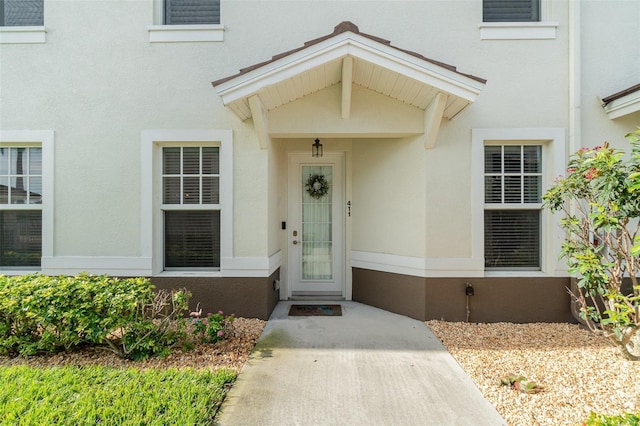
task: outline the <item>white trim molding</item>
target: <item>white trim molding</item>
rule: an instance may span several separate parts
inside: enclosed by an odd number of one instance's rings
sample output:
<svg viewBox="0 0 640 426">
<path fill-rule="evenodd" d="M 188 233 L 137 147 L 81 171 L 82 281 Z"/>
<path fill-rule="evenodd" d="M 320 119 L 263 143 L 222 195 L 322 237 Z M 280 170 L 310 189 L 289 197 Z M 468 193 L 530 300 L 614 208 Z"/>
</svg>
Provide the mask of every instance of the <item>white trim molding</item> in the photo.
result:
<svg viewBox="0 0 640 426">
<path fill-rule="evenodd" d="M 0 44 L 21 44 L 46 43 L 46 35 L 47 29 L 43 26 L 0 26 Z"/>
<path fill-rule="evenodd" d="M 282 265 L 282 252 L 278 251 L 271 256 L 267 257 L 247 257 L 221 258 L 221 277 L 269 277 Z"/>
<path fill-rule="evenodd" d="M 482 260 L 467 258 L 423 258 L 371 252 L 352 250 L 350 255 L 351 267 L 390 273 L 426 278 L 429 277 L 482 277 L 483 264 Z"/>
<path fill-rule="evenodd" d="M 487 22 L 479 24 L 480 40 L 543 40 L 556 39 L 557 33 L 558 22 Z"/>
<path fill-rule="evenodd" d="M 151 25 L 146 27 L 149 34 L 149 42 L 154 43 L 189 42 L 223 42 L 225 29 L 223 25 L 219 24 L 210 24 L 206 25 Z"/>
<path fill-rule="evenodd" d="M 351 250 L 350 255 L 351 267 L 405 275 L 421 277 L 425 276 L 426 263 L 425 258 L 404 256 L 390 254 Z"/>
<path fill-rule="evenodd" d="M 74 275 L 84 272 L 95 274 L 106 274 L 114 276 L 149 276 L 151 271 L 151 257 L 125 257 L 85 256 L 55 256 L 55 257 L 42 257 L 42 273 L 49 275 Z"/>
</svg>

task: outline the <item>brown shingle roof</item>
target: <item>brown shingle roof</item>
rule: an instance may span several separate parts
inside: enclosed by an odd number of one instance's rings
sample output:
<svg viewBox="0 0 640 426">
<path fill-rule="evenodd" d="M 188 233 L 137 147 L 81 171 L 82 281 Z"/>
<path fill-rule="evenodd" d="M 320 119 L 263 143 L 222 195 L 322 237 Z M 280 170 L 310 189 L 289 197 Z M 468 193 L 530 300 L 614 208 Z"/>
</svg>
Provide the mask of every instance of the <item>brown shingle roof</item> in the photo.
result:
<svg viewBox="0 0 640 426">
<path fill-rule="evenodd" d="M 640 91 L 640 84 L 638 84 L 613 94 L 609 96 L 602 99 L 603 105 L 603 106 L 613 101 L 635 92 Z"/>
<path fill-rule="evenodd" d="M 390 41 L 375 36 L 360 32 L 358 27 L 350 21 L 343 21 L 335 27 L 332 33 L 306 42 L 301 47 L 275 55 L 269 60 L 241 69 L 239 73 L 234 75 L 217 80 L 211 83 L 214 87 L 264 66 L 309 47 L 324 41 L 345 32 L 351 32 L 388 46 L 402 52 L 444 68 L 461 75 L 480 82 L 484 84 L 486 80 L 475 76 L 458 72 L 455 66 L 443 63 L 426 57 L 415 52 L 392 46 Z"/>
</svg>

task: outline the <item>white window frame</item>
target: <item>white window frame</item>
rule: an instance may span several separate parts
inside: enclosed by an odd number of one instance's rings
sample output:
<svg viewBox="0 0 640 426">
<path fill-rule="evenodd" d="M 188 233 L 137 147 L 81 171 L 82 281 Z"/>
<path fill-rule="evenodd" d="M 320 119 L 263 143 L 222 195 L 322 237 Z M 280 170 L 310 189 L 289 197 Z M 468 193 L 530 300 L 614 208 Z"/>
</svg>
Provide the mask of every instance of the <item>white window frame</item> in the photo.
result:
<svg viewBox="0 0 640 426">
<path fill-rule="evenodd" d="M 506 172 L 503 170 L 499 173 L 483 173 L 483 181 L 485 181 L 485 177 L 489 175 L 498 175 L 503 178 L 506 176 L 519 176 L 521 179 L 521 186 L 524 185 L 524 176 L 540 176 L 541 180 L 541 189 L 540 198 L 542 195 L 542 189 L 545 175 L 544 170 L 545 151 L 547 148 L 546 144 L 542 144 L 536 141 L 522 141 L 522 143 L 504 143 L 504 141 L 485 141 L 483 147 L 492 146 L 497 146 L 503 148 L 507 146 L 515 146 L 519 147 L 530 146 L 537 146 L 541 147 L 541 172 L 537 173 L 526 172 L 523 170 L 517 173 Z M 487 210 L 499 211 L 516 210 L 538 211 L 540 215 L 540 226 L 539 231 L 540 235 L 539 254 L 540 263 L 542 263 L 542 230 L 543 226 L 542 213 L 542 201 L 535 203 L 525 203 L 527 202 L 513 203 L 502 202 L 500 203 L 487 203 L 485 199 L 484 207 L 485 215 Z M 512 268 L 516 271 L 532 271 L 541 270 L 541 265 L 533 267 Z M 504 180 L 501 189 L 503 199 L 505 195 Z M 504 149 L 502 149 L 501 155 L 501 159 L 504 163 Z M 487 269 L 485 264 L 485 269 L 493 271 L 501 269 L 495 268 Z M 523 190 L 520 194 L 521 198 L 525 195 Z M 486 189 L 483 185 L 483 195 Z M 508 270 L 510 268 L 505 268 L 501 271 Z M 482 237 L 486 237 L 484 233 Z M 523 154 L 521 149 L 521 155 Z"/>
<path fill-rule="evenodd" d="M 484 214 L 485 210 L 484 193 L 484 146 L 489 145 L 542 145 L 542 191 L 543 195 L 552 184 L 555 177 L 564 173 L 566 166 L 566 131 L 562 128 L 472 128 L 471 178 L 472 258 L 484 266 Z M 527 270 L 483 270 L 483 276 L 557 276 L 566 274 L 566 268 L 563 268 L 558 257 L 563 236 L 561 229 L 556 225 L 550 212 L 542 210 L 541 216 L 540 253 L 541 271 Z M 522 207 L 521 203 L 513 206 Z"/>
<path fill-rule="evenodd" d="M 195 130 L 143 130 L 141 136 L 141 195 L 141 245 L 142 257 L 151 258 L 152 276 L 222 276 L 223 261 L 232 257 L 233 249 L 233 147 L 231 130 Z M 191 271 L 183 270 L 164 271 L 164 222 L 162 212 L 162 148 L 168 146 L 189 146 L 219 146 L 220 176 L 219 182 L 220 188 L 219 200 L 220 218 L 220 259 L 221 267 L 219 271 L 195 270 Z M 194 205 L 189 210 L 203 208 L 202 206 Z"/>
<path fill-rule="evenodd" d="M 556 39 L 559 23 L 551 20 L 552 15 L 551 4 L 551 0 L 540 0 L 540 21 L 534 22 L 483 22 L 478 25 L 481 40 L 541 40 Z"/>
<path fill-rule="evenodd" d="M 153 0 L 153 25 L 147 26 L 149 37 L 151 43 L 192 42 L 224 42 L 224 25 L 220 24 L 192 25 L 164 25 L 164 0 Z"/>
<path fill-rule="evenodd" d="M 31 210 L 42 210 L 42 252 L 41 267 L 32 269 L 30 271 L 41 271 L 46 258 L 53 256 L 53 250 L 54 216 L 53 212 L 54 202 L 54 130 L 18 130 L 12 131 L 10 130 L 0 131 L 0 147 L 40 147 L 42 150 L 42 203 L 30 205 L 9 205 L 5 207 L 0 206 L 0 208 L 8 210 L 26 209 Z M 0 273 L 7 275 L 21 275 L 25 273 L 25 269 L 18 269 L 14 270 L 4 269 Z"/>
<path fill-rule="evenodd" d="M 163 240 L 162 254 L 164 260 L 166 256 L 164 243 L 166 238 L 164 217 L 167 211 L 201 211 L 212 212 L 216 211 L 221 212 L 221 204 L 207 204 L 203 203 L 185 204 L 181 193 L 180 203 L 165 203 L 161 198 L 160 203 L 160 214 L 162 218 Z M 202 162 L 202 148 L 209 147 L 220 148 L 220 144 L 213 142 L 182 142 L 180 143 L 168 142 L 158 144 L 161 150 L 164 148 L 185 148 L 189 147 L 200 148 L 200 162 Z M 158 169 L 162 180 L 159 189 L 162 192 L 160 197 L 164 197 L 164 177 L 168 177 L 162 172 L 162 164 Z M 184 271 L 190 269 L 183 267 L 168 267 L 163 264 L 163 271 L 167 272 L 178 271 Z M 196 177 L 200 178 L 204 175 L 200 173 L 187 175 L 183 173 L 169 176 L 183 178 L 188 177 Z M 211 267 L 199 267 L 195 270 L 201 271 L 210 270 L 219 270 L 219 268 Z M 202 184 L 199 187 L 199 199 L 202 193 Z M 164 156 L 161 152 L 161 162 Z M 220 173 L 216 176 L 220 179 Z M 220 155 L 218 159 L 220 163 Z"/>
</svg>

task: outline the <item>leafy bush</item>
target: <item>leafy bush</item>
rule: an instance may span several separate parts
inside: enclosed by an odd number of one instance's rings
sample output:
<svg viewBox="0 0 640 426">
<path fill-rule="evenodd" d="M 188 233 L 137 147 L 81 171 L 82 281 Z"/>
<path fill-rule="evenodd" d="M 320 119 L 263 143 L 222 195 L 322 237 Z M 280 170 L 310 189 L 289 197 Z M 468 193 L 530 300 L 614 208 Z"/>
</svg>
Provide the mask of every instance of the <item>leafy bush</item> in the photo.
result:
<svg viewBox="0 0 640 426">
<path fill-rule="evenodd" d="M 178 317 L 185 311 L 189 294 L 184 291 L 164 292 L 154 292 L 149 280 L 142 278 L 123 279 L 110 277 L 82 274 L 75 277 L 32 274 L 24 276 L 0 277 L 0 354 L 14 354 L 31 355 L 41 352 L 54 352 L 71 349 L 85 345 L 103 346 L 123 357 L 138 359 L 151 355 L 165 353 L 176 340 L 180 331 L 170 327 L 170 320 Z"/>
<path fill-rule="evenodd" d="M 185 289 L 172 291 L 160 290 L 150 301 L 140 301 L 137 305 L 129 324 L 124 327 L 122 337 L 118 339 L 107 339 L 106 342 L 114 352 L 123 357 L 139 360 L 144 359 L 151 355 L 163 356 L 168 354 L 172 346 L 178 343 L 186 337 L 185 326 L 182 315 L 187 309 L 190 294 Z"/>
<path fill-rule="evenodd" d="M 626 414 L 618 416 L 611 416 L 600 414 L 592 413 L 589 417 L 583 424 L 583 426 L 640 426 L 640 415 L 636 414 Z"/>
<path fill-rule="evenodd" d="M 582 317 L 591 330 L 605 335 L 618 345 L 628 359 L 640 360 L 640 335 L 636 335 L 640 326 L 640 232 L 640 195 L 640 131 L 627 136 L 633 145 L 630 160 L 624 160 L 624 153 L 611 148 L 606 144 L 591 149 L 583 148 L 570 159 L 566 177 L 560 177 L 544 196 L 545 206 L 553 211 L 562 211 L 566 215 L 559 221 L 566 234 L 566 238 L 562 246 L 562 255 L 568 260 L 569 272 L 578 276 L 577 291 L 573 296 L 579 305 Z M 623 286 L 627 276 L 631 283 L 631 290 L 627 292 Z"/>
</svg>

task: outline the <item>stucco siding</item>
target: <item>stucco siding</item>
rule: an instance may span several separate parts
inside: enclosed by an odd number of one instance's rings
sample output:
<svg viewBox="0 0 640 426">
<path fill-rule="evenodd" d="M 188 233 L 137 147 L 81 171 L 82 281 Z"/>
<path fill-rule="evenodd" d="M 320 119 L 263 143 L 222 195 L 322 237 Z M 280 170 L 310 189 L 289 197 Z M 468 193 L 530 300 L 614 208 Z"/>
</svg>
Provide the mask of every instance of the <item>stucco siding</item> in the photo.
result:
<svg viewBox="0 0 640 426">
<path fill-rule="evenodd" d="M 640 126 L 640 111 L 611 120 L 602 108 L 601 98 L 637 84 L 640 65 L 640 2 L 542 0 L 542 22 L 524 26 L 527 34 L 544 32 L 545 37 L 485 37 L 481 0 L 363 1 L 221 1 L 221 25 L 214 28 L 218 42 L 156 42 L 153 35 L 160 23 L 162 0 L 46 1 L 43 43 L 6 43 L 7 28 L 0 28 L 0 130 L 6 135 L 35 131 L 51 135 L 46 158 L 53 202 L 46 204 L 44 273 L 106 272 L 121 275 L 155 275 L 163 286 L 179 281 L 162 269 L 161 144 L 200 142 L 225 145 L 230 175 L 224 191 L 231 191 L 220 211 L 225 223 L 221 271 L 186 271 L 201 280 L 190 284 L 236 310 L 248 299 L 246 312 L 265 318 L 273 307 L 273 296 L 287 298 L 287 292 L 273 290 L 274 276 L 286 282 L 288 255 L 294 244 L 289 223 L 289 154 L 310 152 L 313 139 L 320 138 L 326 153 L 344 153 L 344 227 L 343 238 L 346 298 L 353 298 L 418 318 L 461 318 L 459 286 L 472 281 L 478 290 L 472 301 L 471 317 L 482 321 L 566 319 L 564 284 L 569 274 L 558 256 L 563 236 L 555 218 L 544 212 L 541 233 L 541 270 L 500 273 L 484 271 L 484 145 L 488 143 L 538 143 L 543 146 L 543 191 L 563 172 L 570 152 L 607 141 L 629 150 L 624 135 Z M 270 109 L 254 102 L 241 118 L 212 81 L 230 80 L 239 93 L 250 85 L 238 76 L 254 65 L 255 78 L 264 84 L 246 96 L 271 96 L 277 106 Z M 333 81 L 292 100 L 275 88 L 275 78 L 299 78 L 292 70 L 301 63 L 310 64 L 304 75 L 336 72 Z M 358 27 L 345 50 L 330 50 L 337 38 L 321 39 L 346 20 Z M 148 134 L 207 134 L 225 140 L 149 140 Z M 409 88 L 434 92 L 430 105 L 413 106 Z M 441 121 L 435 112 L 456 102 L 464 109 Z M 367 63 L 356 71 L 343 83 L 350 61 Z M 323 42 L 329 45 L 306 57 L 294 56 Z M 271 56 L 295 50 L 289 64 Z M 391 96 L 391 85 L 405 79 L 406 83 Z M 504 34 L 524 34 L 510 28 L 496 28 Z M 16 142 L 0 138 L 4 145 Z"/>
</svg>

